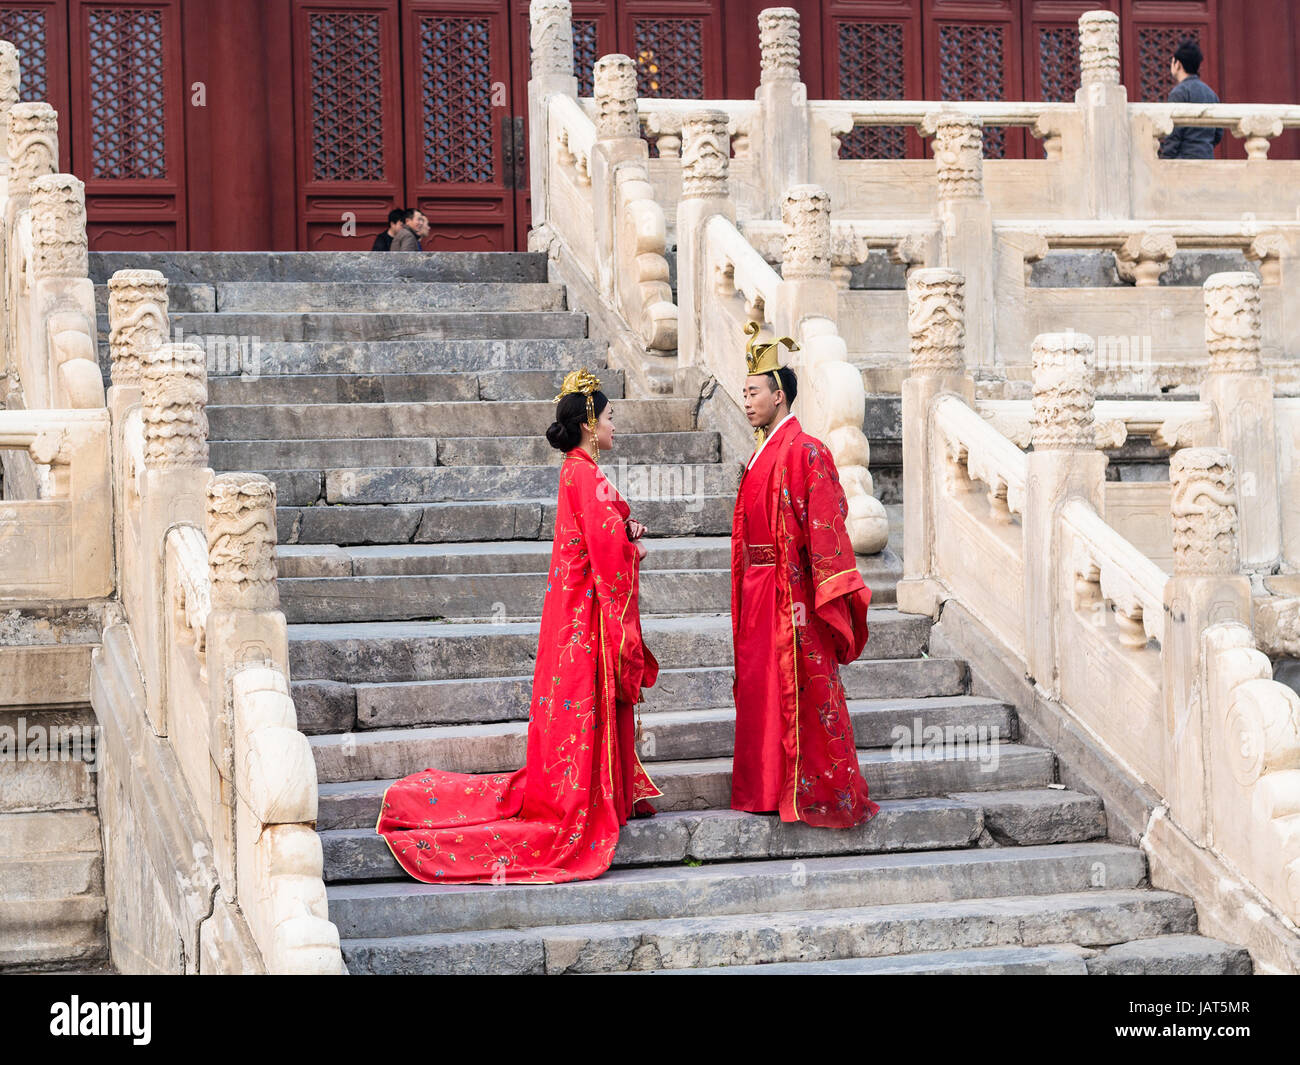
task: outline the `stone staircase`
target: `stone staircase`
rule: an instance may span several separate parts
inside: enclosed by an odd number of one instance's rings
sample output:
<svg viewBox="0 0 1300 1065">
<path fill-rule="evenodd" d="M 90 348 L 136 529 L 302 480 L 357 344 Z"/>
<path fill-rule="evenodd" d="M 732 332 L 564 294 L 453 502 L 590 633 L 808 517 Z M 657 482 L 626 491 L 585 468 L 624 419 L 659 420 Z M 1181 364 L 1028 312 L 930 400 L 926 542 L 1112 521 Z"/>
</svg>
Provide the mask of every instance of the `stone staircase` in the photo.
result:
<svg viewBox="0 0 1300 1065">
<path fill-rule="evenodd" d="M 1020 744 L 1011 706 L 971 694 L 965 663 L 927 655 L 929 620 L 896 612 L 889 575 L 862 562 L 874 598 L 865 656 L 842 671 L 864 771 L 882 813 L 850 831 L 819 830 L 728 809 L 733 718 L 730 706 L 729 528 L 737 471 L 720 463 L 718 435 L 698 429 L 690 399 L 624 400 L 622 374 L 604 368 L 604 353 L 536 255 L 435 254 L 109 254 L 91 256 L 97 282 L 123 266 L 161 268 L 171 282 L 172 325 L 194 336 L 257 337 L 257 377 L 210 371 L 211 462 L 219 470 L 262 470 L 278 484 L 281 604 L 288 618 L 294 701 L 316 755 L 329 908 L 352 973 L 515 972 L 1251 972 L 1245 950 L 1200 937 L 1191 899 L 1150 888 L 1141 851 L 1108 841 L 1101 801 L 1060 788 L 1053 752 Z M 558 457 L 542 439 L 563 374 L 579 365 L 595 368 L 615 403 L 616 449 L 605 465 L 652 534 L 641 598 L 645 636 L 664 669 L 644 708 L 644 762 L 662 791 L 658 816 L 626 826 L 611 871 L 595 881 L 539 886 L 428 886 L 406 878 L 373 828 L 387 783 L 426 766 L 469 772 L 508 771 L 523 763 L 533 659 L 554 515 Z M 936 727 L 956 742 L 925 746 Z M 917 742 L 894 750 L 900 731 Z"/>
</svg>

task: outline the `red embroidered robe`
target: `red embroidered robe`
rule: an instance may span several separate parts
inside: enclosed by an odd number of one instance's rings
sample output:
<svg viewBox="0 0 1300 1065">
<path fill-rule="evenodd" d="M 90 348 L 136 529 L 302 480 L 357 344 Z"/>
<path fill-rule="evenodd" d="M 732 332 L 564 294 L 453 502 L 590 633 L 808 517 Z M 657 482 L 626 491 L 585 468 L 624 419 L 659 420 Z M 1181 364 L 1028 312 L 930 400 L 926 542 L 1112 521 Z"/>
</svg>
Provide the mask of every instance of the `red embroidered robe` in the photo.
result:
<svg viewBox="0 0 1300 1065">
<path fill-rule="evenodd" d="M 733 522 L 732 545 L 732 595 L 736 720 L 731 807 L 755 812 L 778 811 L 782 819 L 830 827 L 849 827 L 878 813 L 861 773 L 838 665 L 856 660 L 866 643 L 870 592 L 857 569 L 855 555 L 846 531 L 847 504 L 830 451 L 791 418 L 776 430 L 742 477 Z"/>
<path fill-rule="evenodd" d="M 621 827 L 633 813 L 652 814 L 655 809 L 645 800 L 660 794 L 641 765 L 634 746 L 634 710 L 642 688 L 654 685 L 659 665 L 642 642 L 638 604 L 639 555 L 627 536 L 628 505 L 584 449 L 569 451 L 561 468 L 555 533 L 542 616 L 531 703 L 525 766 L 513 773 L 476 775 L 425 769 L 392 784 L 386 792 L 377 826 L 405 871 L 425 882 L 556 882 L 597 877 L 610 866 Z"/>
</svg>

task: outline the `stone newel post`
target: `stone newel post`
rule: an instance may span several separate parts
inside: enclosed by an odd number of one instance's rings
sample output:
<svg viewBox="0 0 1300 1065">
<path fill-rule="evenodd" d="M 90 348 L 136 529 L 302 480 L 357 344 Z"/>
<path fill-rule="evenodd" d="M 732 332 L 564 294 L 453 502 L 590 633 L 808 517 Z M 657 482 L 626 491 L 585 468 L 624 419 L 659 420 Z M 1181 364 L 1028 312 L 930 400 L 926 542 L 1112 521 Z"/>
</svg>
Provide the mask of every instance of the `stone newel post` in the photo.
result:
<svg viewBox="0 0 1300 1065">
<path fill-rule="evenodd" d="M 7 175 L 9 168 L 9 158 L 7 152 L 8 128 L 8 117 L 12 107 L 18 103 L 20 98 L 20 68 L 17 50 L 11 42 L 0 40 L 0 176 Z"/>
<path fill-rule="evenodd" d="M 1083 182 L 1086 186 L 1089 216 L 1097 219 L 1132 217 L 1130 179 L 1131 139 L 1126 88 L 1120 84 L 1119 17 L 1112 11 L 1098 10 L 1084 13 L 1079 19 L 1081 84 L 1074 97 L 1083 117 Z"/>
<path fill-rule="evenodd" d="M 210 478 L 205 495 L 205 515 L 211 594 L 207 633 L 207 655 L 210 761 L 212 769 L 211 806 L 215 859 L 225 893 L 233 902 L 236 892 L 236 839 L 241 852 L 239 867 L 254 868 L 250 850 L 256 845 L 256 830 L 236 833 L 236 763 L 231 678 L 243 666 L 264 665 L 288 674 L 287 629 L 279 604 L 277 584 L 275 487 L 266 477 L 254 474 L 230 473 Z"/>
<path fill-rule="evenodd" d="M 1277 452 L 1272 381 L 1262 370 L 1260 280 L 1251 272 L 1228 272 L 1211 275 L 1203 285 L 1205 305 L 1205 331 L 1209 360 L 1208 372 L 1201 386 L 1201 398 L 1215 409 L 1219 444 L 1233 456 L 1237 475 L 1241 562 L 1248 573 L 1266 574 L 1275 569 L 1281 552 L 1281 513 L 1279 503 Z"/>
<path fill-rule="evenodd" d="M 1089 335 L 1069 332 L 1040 335 L 1034 339 L 1032 352 L 1033 402 L 1032 450 L 1027 457 L 1026 495 L 1023 516 L 1024 544 L 1036 546 L 1025 558 L 1026 649 L 1030 675 L 1047 694 L 1059 696 L 1055 626 L 1043 624 L 1043 619 L 1052 619 L 1066 606 L 1058 601 L 1059 575 L 1062 564 L 1058 513 L 1062 502 L 1071 497 L 1082 497 L 1103 515 L 1106 456 L 1096 449 L 1094 402 L 1095 344 Z"/>
<path fill-rule="evenodd" d="M 637 108 L 637 87 L 635 63 L 626 55 L 615 54 L 602 57 L 594 64 L 593 77 L 597 113 L 595 121 L 597 139 L 590 163 L 596 242 L 597 282 L 602 295 L 613 298 L 616 266 L 614 261 L 615 229 L 617 225 L 617 172 L 624 164 L 631 163 L 644 167 L 648 159 L 648 147 L 641 137 Z"/>
<path fill-rule="evenodd" d="M 995 261 L 991 210 L 982 190 L 982 124 L 977 116 L 955 111 L 939 111 L 924 116 L 922 130 L 933 137 L 932 147 L 935 158 L 943 264 L 964 276 L 967 315 L 965 324 L 967 361 L 975 376 L 995 367 L 993 267 Z"/>
<path fill-rule="evenodd" d="M 758 15 L 760 46 L 761 80 L 755 96 L 759 106 L 760 136 L 757 140 L 758 163 L 769 217 L 778 215 L 787 188 L 808 182 L 810 121 L 806 86 L 800 80 L 800 37 L 799 14 L 794 8 L 768 8 Z"/>
<path fill-rule="evenodd" d="M 788 363 L 800 377 L 801 387 L 794 407 L 803 427 L 826 443 L 835 461 L 848 505 L 847 530 L 856 553 L 873 555 L 884 548 L 888 539 L 888 522 L 883 506 L 875 497 L 869 466 L 869 444 L 862 428 L 866 404 L 861 372 L 847 361 L 847 347 L 836 326 L 838 291 L 831 275 L 830 195 L 817 185 L 795 185 L 788 190 L 781 209 L 785 230 L 781 282 L 769 316 L 778 334 L 785 333 L 797 337 L 801 349 L 791 355 Z"/>
<path fill-rule="evenodd" d="M 139 519 L 123 559 L 128 567 L 123 584 L 129 619 L 141 638 L 139 647 L 146 688 L 146 711 L 157 734 L 168 735 L 173 728 L 169 718 L 165 625 L 160 614 L 165 584 L 165 545 L 168 532 L 175 526 L 203 527 L 206 486 L 213 473 L 208 467 L 206 354 L 203 348 L 193 344 L 163 344 L 144 354 L 141 369 L 142 389 L 143 471 L 137 471 Z M 132 522 L 134 515 L 124 512 L 123 522 Z"/>
<path fill-rule="evenodd" d="M 547 98 L 559 94 L 576 99 L 579 86 L 574 71 L 571 7 L 569 0 L 531 0 L 529 7 L 530 29 L 531 77 L 528 86 L 529 114 L 529 164 L 532 224 L 534 230 L 539 231 L 546 221 L 550 207 L 547 197 L 548 155 L 553 150 L 547 120 Z"/>
<path fill-rule="evenodd" d="M 34 368 L 43 356 L 43 369 L 38 380 L 27 381 L 29 403 L 49 407 L 102 408 L 105 396 L 95 348 L 96 331 L 93 286 L 88 277 L 86 214 L 83 182 L 70 174 L 49 174 L 34 178 L 29 185 L 30 219 L 32 247 L 32 275 L 36 294 L 35 313 L 30 321 L 28 364 Z"/>
<path fill-rule="evenodd" d="M 685 368 L 697 364 L 702 335 L 699 311 L 705 286 L 713 283 L 713 279 L 706 276 L 706 256 L 704 228 L 710 217 L 719 214 L 734 222 L 735 210 L 729 196 L 728 179 L 730 148 L 727 113 L 720 110 L 699 110 L 686 115 L 682 129 L 682 193 L 677 209 L 679 334 L 678 339 L 679 366 Z"/>
<path fill-rule="evenodd" d="M 1201 647 L 1203 630 L 1216 623 L 1236 621 L 1251 625 L 1251 591 L 1249 578 L 1239 574 L 1237 484 L 1232 455 L 1222 448 L 1186 448 L 1175 452 L 1170 461 L 1171 503 L 1174 572 L 1165 589 L 1166 641 L 1162 656 L 1167 735 L 1166 750 L 1166 793 L 1174 819 L 1197 843 L 1206 843 L 1205 783 L 1206 779 L 1205 714 Z"/>
<path fill-rule="evenodd" d="M 968 404 L 974 405 L 974 382 L 965 372 L 965 281 L 959 272 L 946 268 L 916 268 L 908 271 L 907 284 L 911 360 L 910 373 L 901 386 L 904 470 L 904 578 L 896 586 L 900 611 L 933 615 L 939 603 L 938 590 L 930 576 L 934 540 L 933 481 L 936 459 L 930 448 L 929 412 L 935 398 L 944 393 L 955 393 Z"/>
</svg>

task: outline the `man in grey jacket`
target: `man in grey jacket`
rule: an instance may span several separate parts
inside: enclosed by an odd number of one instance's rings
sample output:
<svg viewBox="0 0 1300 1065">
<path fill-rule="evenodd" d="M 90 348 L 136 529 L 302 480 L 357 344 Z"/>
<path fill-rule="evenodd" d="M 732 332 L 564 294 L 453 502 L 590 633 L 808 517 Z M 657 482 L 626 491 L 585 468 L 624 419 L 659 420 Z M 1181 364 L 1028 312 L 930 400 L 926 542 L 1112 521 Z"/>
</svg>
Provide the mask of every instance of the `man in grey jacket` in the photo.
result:
<svg viewBox="0 0 1300 1065">
<path fill-rule="evenodd" d="M 394 237 L 390 250 L 395 252 L 400 251 L 422 251 L 419 241 L 419 233 L 424 217 L 418 210 L 408 208 L 405 213 L 406 217 L 403 224 Z"/>
<path fill-rule="evenodd" d="M 1219 99 L 1212 89 L 1199 78 L 1198 73 L 1204 56 L 1195 41 L 1183 40 L 1175 51 L 1170 64 L 1171 75 L 1177 83 L 1169 94 L 1167 103 L 1218 104 Z M 1175 126 L 1173 130 L 1161 143 L 1158 154 L 1160 158 L 1213 159 L 1215 146 L 1222 140 L 1222 129 L 1215 127 Z"/>
</svg>

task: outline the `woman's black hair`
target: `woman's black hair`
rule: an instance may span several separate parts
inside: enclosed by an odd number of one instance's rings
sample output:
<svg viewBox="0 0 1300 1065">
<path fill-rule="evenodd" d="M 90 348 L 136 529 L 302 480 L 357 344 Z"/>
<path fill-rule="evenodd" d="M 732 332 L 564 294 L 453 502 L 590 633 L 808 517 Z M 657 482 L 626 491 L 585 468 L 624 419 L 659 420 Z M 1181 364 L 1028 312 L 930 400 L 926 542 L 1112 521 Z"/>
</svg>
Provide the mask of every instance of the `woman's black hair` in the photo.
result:
<svg viewBox="0 0 1300 1065">
<path fill-rule="evenodd" d="M 556 419 L 546 431 L 546 437 L 551 446 L 562 452 L 567 452 L 579 446 L 582 441 L 581 426 L 587 422 L 587 409 L 586 396 L 578 392 L 564 396 L 557 404 Z M 592 395 L 595 416 L 599 418 L 608 403 L 608 399 L 603 392 L 597 390 Z"/>
</svg>

